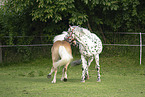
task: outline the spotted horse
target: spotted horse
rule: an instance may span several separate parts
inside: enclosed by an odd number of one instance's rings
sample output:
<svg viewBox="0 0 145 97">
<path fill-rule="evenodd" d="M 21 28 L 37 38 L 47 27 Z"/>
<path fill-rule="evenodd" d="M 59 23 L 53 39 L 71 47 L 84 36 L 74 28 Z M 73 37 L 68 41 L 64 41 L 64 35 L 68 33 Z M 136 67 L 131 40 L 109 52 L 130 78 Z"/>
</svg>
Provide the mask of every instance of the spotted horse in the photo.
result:
<svg viewBox="0 0 145 97">
<path fill-rule="evenodd" d="M 96 64 L 95 68 L 97 69 L 97 82 L 100 82 L 101 81 L 100 76 L 101 76 L 100 73 L 99 57 L 99 55 L 102 51 L 102 43 L 99 37 L 97 36 L 93 33 L 92 33 L 87 29 L 77 26 L 70 26 L 70 28 L 68 30 L 68 35 L 66 37 L 70 39 L 68 40 L 74 40 L 72 41 L 76 40 L 79 44 L 78 43 L 79 47 L 79 50 L 81 55 L 82 65 L 82 77 L 81 82 L 85 82 L 86 79 L 89 79 L 89 76 L 88 69 L 90 65 L 94 58 L 95 58 Z"/>
</svg>

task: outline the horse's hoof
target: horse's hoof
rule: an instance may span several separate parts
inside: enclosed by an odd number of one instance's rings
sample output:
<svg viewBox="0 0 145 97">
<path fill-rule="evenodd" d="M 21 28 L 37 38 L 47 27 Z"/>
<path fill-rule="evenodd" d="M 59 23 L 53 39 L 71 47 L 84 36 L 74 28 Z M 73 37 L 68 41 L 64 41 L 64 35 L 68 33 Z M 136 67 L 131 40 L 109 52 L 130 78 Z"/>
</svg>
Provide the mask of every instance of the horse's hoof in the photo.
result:
<svg viewBox="0 0 145 97">
<path fill-rule="evenodd" d="M 88 74 L 86 77 L 85 75 L 85 80 L 88 80 L 89 78 Z"/>
<path fill-rule="evenodd" d="M 47 75 L 47 78 L 51 78 L 51 75 Z"/>
<path fill-rule="evenodd" d="M 54 83 L 53 84 L 57 82 L 53 81 L 50 83 Z"/>
<path fill-rule="evenodd" d="M 81 80 L 82 83 L 85 83 L 85 80 Z"/>
<path fill-rule="evenodd" d="M 101 79 L 97 79 L 97 82 L 101 82 Z"/>
<path fill-rule="evenodd" d="M 67 78 L 64 78 L 63 81 L 66 82 L 67 82 Z"/>
</svg>

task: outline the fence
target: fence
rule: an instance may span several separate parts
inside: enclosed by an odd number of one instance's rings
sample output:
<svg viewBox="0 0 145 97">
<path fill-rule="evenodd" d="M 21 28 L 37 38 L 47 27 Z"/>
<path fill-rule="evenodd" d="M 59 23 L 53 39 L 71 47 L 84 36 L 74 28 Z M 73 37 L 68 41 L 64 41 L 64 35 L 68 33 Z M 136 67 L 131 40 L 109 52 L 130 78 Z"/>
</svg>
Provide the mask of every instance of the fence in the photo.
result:
<svg viewBox="0 0 145 97">
<path fill-rule="evenodd" d="M 142 47 L 145 46 L 145 45 L 143 45 L 142 39 L 142 35 L 145 34 L 145 33 L 140 33 L 142 32 L 138 33 L 134 33 L 122 32 L 115 32 L 118 34 L 138 34 L 140 38 L 140 43 L 138 44 L 102 44 L 105 46 L 125 46 L 136 47 L 140 47 L 140 66 L 142 62 Z M 41 44 L 27 45 L 2 45 L 0 42 L 0 62 L 1 64 L 3 60 L 1 59 L 3 59 L 2 56 L 2 48 L 13 47 L 23 47 L 27 46 L 28 47 L 41 46 L 48 46 L 53 44 Z M 24 36 L 16 36 L 16 37 L 20 38 L 18 37 L 22 37 Z M 9 36 L 4 36 L 7 38 L 9 38 Z M 26 36 L 24 37 L 29 37 L 30 36 Z M 47 36 L 43 36 L 41 37 L 45 37 Z"/>
<path fill-rule="evenodd" d="M 140 64 L 141 66 L 142 58 L 142 47 L 145 46 L 145 45 L 142 44 L 142 34 L 145 34 L 145 33 L 140 33 L 142 32 L 138 33 L 134 33 L 122 32 L 117 32 L 120 34 L 138 34 L 140 37 L 140 44 L 138 45 L 133 45 L 129 44 L 131 45 L 125 44 L 105 44 L 103 45 L 109 46 L 113 45 L 114 46 L 139 46 L 140 48 Z"/>
</svg>

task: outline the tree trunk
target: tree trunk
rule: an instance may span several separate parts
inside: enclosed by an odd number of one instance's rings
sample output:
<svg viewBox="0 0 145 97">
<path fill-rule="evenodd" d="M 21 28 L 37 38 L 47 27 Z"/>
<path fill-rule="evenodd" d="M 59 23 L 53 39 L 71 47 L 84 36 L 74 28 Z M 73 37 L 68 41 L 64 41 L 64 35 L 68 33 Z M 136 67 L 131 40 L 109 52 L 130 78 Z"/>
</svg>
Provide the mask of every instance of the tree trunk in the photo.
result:
<svg viewBox="0 0 145 97">
<path fill-rule="evenodd" d="M 89 21 L 88 22 L 88 27 L 91 32 L 92 32 L 92 31 Z"/>
<path fill-rule="evenodd" d="M 104 42 L 106 43 L 106 39 L 102 29 L 100 25 L 99 24 L 100 31 L 103 37 Z"/>
</svg>

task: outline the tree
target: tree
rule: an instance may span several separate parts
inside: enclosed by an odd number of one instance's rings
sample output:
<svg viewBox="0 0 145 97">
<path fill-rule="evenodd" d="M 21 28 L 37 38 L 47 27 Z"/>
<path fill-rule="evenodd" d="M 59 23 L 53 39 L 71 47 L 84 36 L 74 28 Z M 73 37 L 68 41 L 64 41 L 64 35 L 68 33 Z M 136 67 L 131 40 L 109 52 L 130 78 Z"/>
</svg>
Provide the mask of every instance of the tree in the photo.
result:
<svg viewBox="0 0 145 97">
<path fill-rule="evenodd" d="M 140 28 L 145 23 L 141 21 L 144 20 L 143 14 L 144 10 L 138 5 L 144 6 L 144 1 L 142 0 L 7 0 L 7 1 L 4 8 L 6 13 L 8 14 L 10 13 L 17 17 L 20 20 L 27 21 L 25 25 L 29 25 L 27 23 L 31 24 L 30 30 L 29 31 L 36 35 L 48 34 L 53 35 L 51 34 L 61 33 L 61 31 L 66 30 L 67 30 L 69 24 L 74 25 L 79 25 L 84 27 L 88 27 L 90 30 L 95 31 L 102 31 L 100 32 L 109 31 L 138 31 L 138 27 Z M 32 35 L 29 33 L 25 33 L 25 35 Z"/>
</svg>

